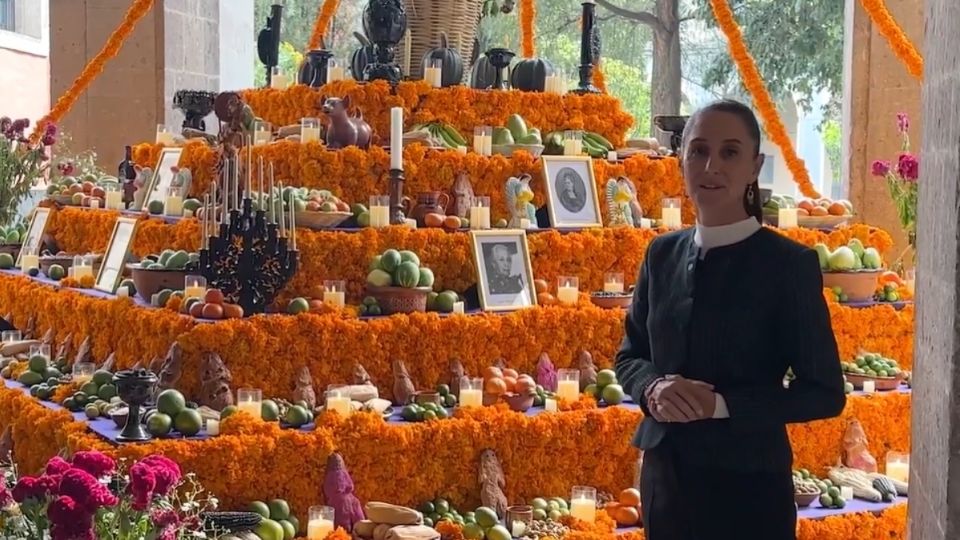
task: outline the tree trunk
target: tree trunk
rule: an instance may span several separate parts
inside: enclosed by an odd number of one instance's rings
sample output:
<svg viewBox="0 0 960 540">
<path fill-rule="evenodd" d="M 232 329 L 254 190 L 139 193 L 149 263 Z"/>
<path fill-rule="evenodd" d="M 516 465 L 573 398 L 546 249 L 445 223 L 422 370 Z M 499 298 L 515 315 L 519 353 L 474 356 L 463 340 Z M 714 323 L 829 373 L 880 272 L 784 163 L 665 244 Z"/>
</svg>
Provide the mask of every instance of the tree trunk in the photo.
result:
<svg viewBox="0 0 960 540">
<path fill-rule="evenodd" d="M 680 29 L 679 6 L 680 0 L 657 0 L 654 8 L 659 24 L 653 26 L 653 48 L 651 78 L 651 134 L 658 134 L 652 125 L 653 117 L 657 115 L 679 115 L 682 96 Z M 665 142 L 669 142 L 668 136 Z"/>
</svg>

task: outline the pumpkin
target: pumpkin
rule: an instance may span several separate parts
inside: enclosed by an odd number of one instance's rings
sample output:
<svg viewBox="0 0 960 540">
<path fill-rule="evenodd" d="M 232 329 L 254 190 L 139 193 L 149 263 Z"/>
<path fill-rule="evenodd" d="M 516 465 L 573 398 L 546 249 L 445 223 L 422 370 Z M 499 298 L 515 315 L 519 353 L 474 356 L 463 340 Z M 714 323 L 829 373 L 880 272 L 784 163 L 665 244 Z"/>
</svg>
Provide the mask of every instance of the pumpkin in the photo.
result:
<svg viewBox="0 0 960 540">
<path fill-rule="evenodd" d="M 494 85 L 496 80 L 497 68 L 493 66 L 488 57 L 485 55 L 478 58 L 473 67 L 471 75 L 471 88 L 483 90 L 489 89 Z"/>
<path fill-rule="evenodd" d="M 367 64 L 375 62 L 376 54 L 375 46 L 362 34 L 358 32 L 352 33 L 361 45 L 359 48 L 355 49 L 351 56 L 350 67 L 351 74 L 356 81 L 364 81 L 364 70 Z"/>
<path fill-rule="evenodd" d="M 426 73 L 426 68 L 430 67 L 431 61 L 438 60 L 442 62 L 441 75 L 441 87 L 447 87 L 457 85 L 462 82 L 464 70 L 462 57 L 457 50 L 448 46 L 448 39 L 445 32 L 440 32 L 440 47 L 429 50 L 423 57 L 421 63 L 422 73 Z"/>
<path fill-rule="evenodd" d="M 536 58 L 524 59 L 514 65 L 510 78 L 511 87 L 518 90 L 544 92 L 546 77 L 555 73 L 554 66 L 547 60 Z"/>
</svg>

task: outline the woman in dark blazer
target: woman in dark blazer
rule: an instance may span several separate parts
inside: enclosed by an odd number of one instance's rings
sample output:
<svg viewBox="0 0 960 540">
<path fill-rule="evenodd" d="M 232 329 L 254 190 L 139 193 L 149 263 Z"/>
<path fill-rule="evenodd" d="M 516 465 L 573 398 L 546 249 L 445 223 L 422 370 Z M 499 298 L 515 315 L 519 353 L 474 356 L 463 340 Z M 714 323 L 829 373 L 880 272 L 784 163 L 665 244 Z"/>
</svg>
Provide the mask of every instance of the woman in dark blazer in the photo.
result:
<svg viewBox="0 0 960 540">
<path fill-rule="evenodd" d="M 779 540 L 795 538 L 796 516 L 791 472 L 792 454 L 785 424 L 838 416 L 845 406 L 841 365 L 822 290 L 822 277 L 816 252 L 761 226 L 762 212 L 757 177 L 762 165 L 759 125 L 751 110 L 739 102 L 719 101 L 700 109 L 687 122 L 680 154 L 687 192 L 697 207 L 697 227 L 659 236 L 648 246 L 626 323 L 626 334 L 615 362 L 618 379 L 646 414 L 632 442 L 644 451 L 641 478 L 643 516 L 647 540 Z M 796 378 L 785 388 L 783 380 L 789 367 Z"/>
</svg>

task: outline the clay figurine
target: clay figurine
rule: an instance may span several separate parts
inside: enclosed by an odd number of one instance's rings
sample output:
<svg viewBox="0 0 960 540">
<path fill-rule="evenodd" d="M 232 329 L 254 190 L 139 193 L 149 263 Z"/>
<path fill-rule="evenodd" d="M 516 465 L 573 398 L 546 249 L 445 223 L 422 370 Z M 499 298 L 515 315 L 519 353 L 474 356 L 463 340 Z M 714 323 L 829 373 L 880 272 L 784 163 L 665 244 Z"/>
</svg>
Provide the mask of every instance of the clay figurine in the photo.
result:
<svg viewBox="0 0 960 540">
<path fill-rule="evenodd" d="M 873 473 L 877 472 L 877 463 L 875 458 L 870 454 L 867 437 L 861 424 L 858 419 L 853 419 L 848 422 L 847 428 L 843 436 L 843 446 L 842 461 L 843 465 L 869 473 Z"/>
<path fill-rule="evenodd" d="M 51 328 L 47 330 L 47 331 L 42 338 L 41 341 L 42 344 L 52 347 L 53 343 L 55 339 L 55 331 Z"/>
<path fill-rule="evenodd" d="M 0 436 L 0 464 L 11 464 L 13 460 L 14 443 L 12 433 L 12 428 L 9 424 Z"/>
<path fill-rule="evenodd" d="M 352 376 L 352 384 L 357 385 L 372 384 L 371 378 L 368 373 L 362 365 L 359 362 L 354 365 Z"/>
<path fill-rule="evenodd" d="M 469 208 L 474 205 L 475 196 L 469 174 L 465 171 L 460 171 L 457 175 L 450 192 L 453 203 L 449 205 L 448 212 L 449 215 L 454 215 L 461 218 L 469 218 Z"/>
<path fill-rule="evenodd" d="M 88 362 L 92 362 L 91 353 L 91 339 L 88 335 L 83 341 L 79 347 L 74 361 L 74 365 L 81 363 Z"/>
<path fill-rule="evenodd" d="M 136 167 L 137 176 L 132 182 L 124 184 L 123 190 L 124 194 L 124 202 L 126 202 L 129 193 L 130 202 L 128 207 L 132 209 L 138 209 L 143 207 L 147 194 L 147 189 L 152 181 L 153 172 L 150 167 Z"/>
<path fill-rule="evenodd" d="M 164 359 L 160 357 L 154 356 L 150 361 L 148 369 L 156 375 L 159 375 L 161 370 L 163 366 Z"/>
<path fill-rule="evenodd" d="M 521 228 L 521 219 L 526 219 L 530 228 L 537 228 L 536 209 L 532 203 L 534 195 L 529 183 L 532 178 L 529 174 L 525 174 L 520 177 L 512 177 L 507 180 L 505 186 L 505 190 L 506 198 L 511 215 L 508 227 L 515 228 Z"/>
<path fill-rule="evenodd" d="M 36 321 L 35 316 L 31 315 L 22 334 L 22 338 L 26 340 L 34 339 L 36 336 Z"/>
<path fill-rule="evenodd" d="M 554 392 L 557 390 L 558 380 L 558 375 L 555 367 L 546 352 L 542 352 L 539 358 L 536 367 L 536 382 L 545 389 Z"/>
<path fill-rule="evenodd" d="M 113 372 L 116 361 L 116 357 L 115 353 L 111 352 L 100 368 L 100 370 L 111 372 Z"/>
<path fill-rule="evenodd" d="M 348 531 L 353 529 L 354 524 L 365 519 L 363 507 L 354 492 L 354 484 L 350 475 L 340 454 L 334 452 L 327 459 L 323 483 L 323 491 L 324 501 L 334 509 L 335 527 L 341 527 Z"/>
<path fill-rule="evenodd" d="M 415 387 L 411 380 L 408 372 L 404 364 L 401 360 L 394 360 L 392 365 L 394 378 L 393 393 L 394 403 L 402 406 L 408 404 L 415 393 Z"/>
<path fill-rule="evenodd" d="M 331 97 L 322 99 L 322 111 L 327 115 L 328 121 L 326 128 L 325 139 L 327 148 L 332 149 L 344 148 L 348 146 L 357 146 L 362 149 L 368 149 L 371 143 L 372 131 L 368 123 L 361 116 L 355 117 L 349 115 L 350 103 L 350 97 L 339 98 Z"/>
<path fill-rule="evenodd" d="M 452 394 L 459 398 L 461 379 L 467 375 L 459 359 L 454 358 L 449 361 L 449 374 L 448 385 Z"/>
<path fill-rule="evenodd" d="M 204 405 L 218 411 L 222 411 L 226 407 L 234 403 L 233 397 L 229 384 L 232 380 L 232 374 L 217 353 L 209 352 L 204 354 L 201 366 L 201 380 L 200 405 Z"/>
<path fill-rule="evenodd" d="M 157 386 L 157 393 L 167 389 L 176 389 L 176 383 L 181 379 L 182 363 L 182 350 L 178 342 L 174 342 L 169 349 L 165 359 L 162 362 L 158 375 L 159 380 Z"/>
<path fill-rule="evenodd" d="M 302 401 L 308 405 L 308 410 L 315 410 L 317 403 L 317 397 L 313 385 L 312 377 L 308 367 L 302 366 L 297 373 L 295 383 L 295 388 L 293 392 L 293 402 Z"/>
<path fill-rule="evenodd" d="M 578 356 L 578 364 L 577 366 L 580 372 L 579 378 L 580 382 L 580 391 L 583 392 L 590 384 L 596 384 L 597 378 L 597 368 L 593 361 L 592 354 L 585 350 L 581 350 Z"/>
<path fill-rule="evenodd" d="M 505 477 L 501 466 L 493 449 L 485 449 L 481 454 L 480 458 L 478 482 L 480 486 L 480 494 L 481 504 L 496 511 L 497 515 L 501 517 L 505 517 L 508 503 L 503 490 L 505 486 Z"/>
<path fill-rule="evenodd" d="M 245 145 L 247 132 L 252 131 L 255 118 L 251 109 L 242 99 L 239 93 L 233 92 L 222 92 L 214 99 L 214 111 L 220 123 L 219 136 L 223 149 L 223 157 L 228 156 Z"/>
<path fill-rule="evenodd" d="M 69 354 L 69 351 L 72 346 L 72 334 L 68 334 L 60 343 L 56 353 L 55 359 L 58 361 L 62 360 L 65 361 Z"/>
<path fill-rule="evenodd" d="M 606 186 L 606 202 L 608 207 L 609 223 L 609 227 L 632 227 L 639 224 L 634 222 L 633 215 L 633 211 L 630 203 L 634 200 L 634 196 L 628 184 L 629 180 L 624 177 L 620 177 L 617 179 L 609 179 Z"/>
</svg>

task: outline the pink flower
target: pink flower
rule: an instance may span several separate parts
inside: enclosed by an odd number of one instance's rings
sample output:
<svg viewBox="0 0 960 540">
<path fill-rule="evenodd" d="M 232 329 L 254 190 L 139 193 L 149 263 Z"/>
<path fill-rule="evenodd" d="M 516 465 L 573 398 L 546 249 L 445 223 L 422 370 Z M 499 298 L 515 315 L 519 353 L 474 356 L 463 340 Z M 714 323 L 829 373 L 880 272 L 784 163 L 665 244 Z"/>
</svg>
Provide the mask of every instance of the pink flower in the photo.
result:
<svg viewBox="0 0 960 540">
<path fill-rule="evenodd" d="M 156 478 L 156 485 L 155 490 L 159 495 L 164 496 L 181 481 L 181 471 L 177 463 L 161 455 L 152 455 L 143 459 L 139 463 L 149 466 Z"/>
<path fill-rule="evenodd" d="M 50 494 L 56 494 L 58 490 L 60 479 L 60 475 L 44 475 L 39 477 L 35 477 L 25 476 L 20 478 L 12 491 L 12 496 L 16 502 L 22 503 L 28 500 L 41 500 Z"/>
<path fill-rule="evenodd" d="M 106 506 L 113 506 L 117 504 L 118 500 L 104 485 L 100 484 L 94 476 L 80 469 L 72 469 L 64 474 L 60 484 L 60 494 L 70 497 L 86 510 L 92 514 L 100 508 Z"/>
<path fill-rule="evenodd" d="M 899 155 L 897 167 L 898 174 L 907 181 L 914 182 L 919 178 L 919 162 L 914 155 L 907 153 L 903 153 Z"/>
<path fill-rule="evenodd" d="M 159 531 L 158 540 L 176 540 L 176 533 L 181 524 L 180 517 L 172 509 L 168 509 L 157 510 L 152 513 L 150 517 L 152 523 Z"/>
<path fill-rule="evenodd" d="M 108 456 L 99 452 L 93 451 L 82 451 L 76 453 L 73 457 L 73 465 L 77 468 L 83 470 L 97 478 L 100 478 L 112 474 L 116 469 L 116 464 L 114 460 Z"/>
<path fill-rule="evenodd" d="M 137 462 L 129 470 L 130 481 L 128 487 L 128 491 L 134 497 L 133 508 L 141 511 L 146 509 L 152 500 L 154 491 L 157 485 L 157 478 L 152 469 L 149 465 L 142 462 Z"/>
<path fill-rule="evenodd" d="M 0 481 L 0 510 L 9 507 L 15 503 L 15 502 L 10 492 L 2 481 Z"/>
<path fill-rule="evenodd" d="M 51 540 L 94 540 L 93 523 L 93 513 L 88 511 L 69 496 L 60 496 L 50 504 L 47 510 L 47 515 L 51 525 Z"/>
<path fill-rule="evenodd" d="M 898 129 L 900 133 L 905 133 L 909 130 L 910 124 L 909 118 L 907 113 L 901 112 L 897 114 L 897 123 Z"/>
<path fill-rule="evenodd" d="M 885 160 L 875 160 L 872 164 L 872 175 L 880 177 L 885 177 L 889 173 L 891 166 L 890 162 Z"/>
<path fill-rule="evenodd" d="M 55 456 L 49 460 L 45 469 L 45 473 L 53 475 L 62 474 L 73 467 L 71 464 L 59 456 Z"/>
</svg>

